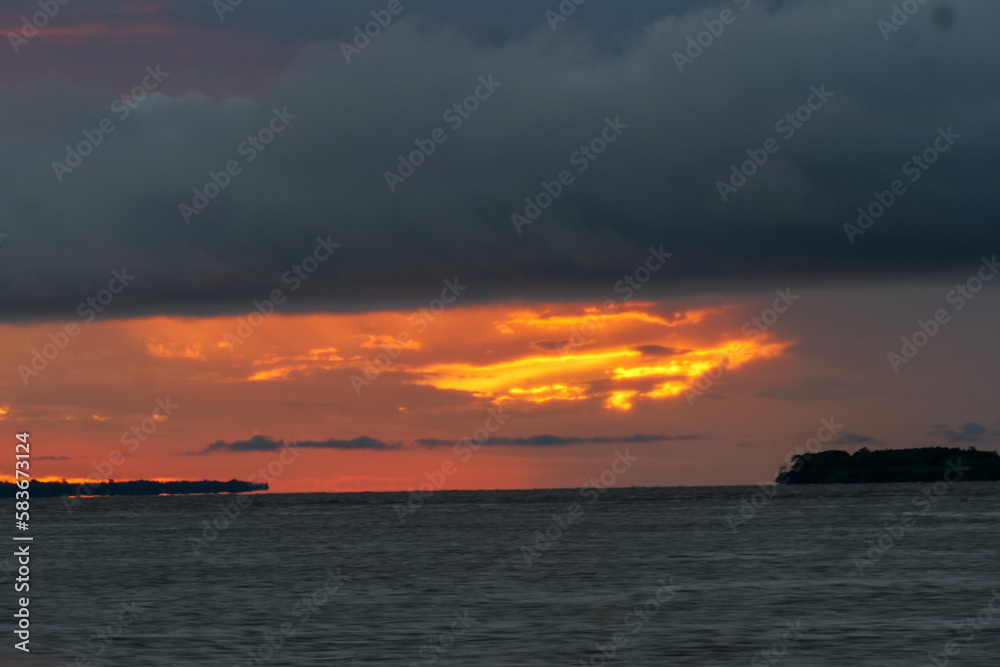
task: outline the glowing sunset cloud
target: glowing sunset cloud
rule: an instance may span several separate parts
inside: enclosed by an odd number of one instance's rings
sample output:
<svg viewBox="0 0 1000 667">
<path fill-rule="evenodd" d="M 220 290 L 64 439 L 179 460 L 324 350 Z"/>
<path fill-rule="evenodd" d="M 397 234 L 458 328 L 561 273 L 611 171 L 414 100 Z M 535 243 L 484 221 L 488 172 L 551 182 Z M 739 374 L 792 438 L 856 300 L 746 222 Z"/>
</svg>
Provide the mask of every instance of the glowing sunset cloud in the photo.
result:
<svg viewBox="0 0 1000 667">
<path fill-rule="evenodd" d="M 563 330 L 569 337 L 564 341 L 549 341 L 550 354 L 532 354 L 496 363 L 486 364 L 456 362 L 436 364 L 410 369 L 417 377 L 412 382 L 442 389 L 468 392 L 476 397 L 502 401 L 523 401 L 540 404 L 555 401 L 575 401 L 604 396 L 606 408 L 629 410 L 637 398 L 663 398 L 677 396 L 708 371 L 720 367 L 734 369 L 750 361 L 778 356 L 790 343 L 769 342 L 764 339 L 748 341 L 734 339 L 710 346 L 689 339 L 680 350 L 664 345 L 662 329 L 696 325 L 723 309 L 676 312 L 668 318 L 648 311 L 654 304 L 630 304 L 629 308 L 616 313 L 599 313 L 593 308 L 584 308 L 582 314 L 533 310 L 514 311 L 495 326 L 504 336 L 540 330 L 548 332 Z M 670 359 L 650 361 L 649 350 L 658 350 Z M 585 351 L 576 351 L 585 346 L 601 348 Z M 532 353 L 539 349 L 538 341 L 533 341 Z"/>
<path fill-rule="evenodd" d="M 366 337 L 366 340 L 359 346 L 368 349 L 381 349 L 387 346 L 397 346 L 403 349 L 421 349 L 421 345 L 419 341 L 413 340 L 399 341 L 391 335 L 385 335 L 370 335 Z"/>
<path fill-rule="evenodd" d="M 471 398 L 543 404 L 599 399 L 608 409 L 629 410 L 637 400 L 676 397 L 706 373 L 717 368 L 735 369 L 749 362 L 778 356 L 790 344 L 771 340 L 725 337 L 706 329 L 713 319 L 732 307 L 659 312 L 655 303 L 629 303 L 611 314 L 592 308 L 553 304 L 541 308 L 512 310 L 499 307 L 455 308 L 443 314 L 424 332 L 401 337 L 411 327 L 407 314 L 394 312 L 347 315 L 276 316 L 238 348 L 219 342 L 219 319 L 205 321 L 158 318 L 161 334 L 145 341 L 145 353 L 155 358 L 202 362 L 220 382 L 287 382 L 300 378 L 348 372 L 367 372 L 369 382 L 384 373 L 400 378 L 404 383 L 469 394 Z M 374 374 L 373 360 L 380 365 Z"/>
<path fill-rule="evenodd" d="M 495 326 L 502 333 L 514 333 L 514 326 L 555 330 L 569 330 L 582 326 L 589 316 L 603 321 L 608 318 L 618 322 L 631 321 L 642 323 L 657 324 L 668 327 L 699 323 L 711 314 L 721 312 L 721 309 L 706 309 L 676 312 L 669 318 L 652 314 L 640 309 L 652 307 L 656 304 L 631 302 L 625 305 L 625 309 L 617 312 L 602 312 L 600 308 L 590 307 L 583 308 L 584 316 L 554 314 L 550 308 L 542 311 L 530 310 L 522 310 L 513 312 Z"/>
<path fill-rule="evenodd" d="M 279 379 L 287 379 L 294 373 L 314 372 L 320 370 L 330 370 L 338 367 L 343 358 L 336 354 L 336 348 L 330 348 L 309 350 L 306 354 L 290 356 L 282 356 L 269 353 L 264 355 L 262 359 L 253 362 L 253 367 L 266 367 L 253 373 L 247 380 L 252 381 L 257 381 Z"/>
<path fill-rule="evenodd" d="M 469 364 L 440 364 L 413 370 L 424 376 L 414 381 L 441 389 L 465 391 L 476 396 L 500 401 L 517 400 L 540 403 L 558 400 L 579 400 L 595 396 L 607 395 L 605 405 L 610 408 L 627 410 L 631 408 L 633 399 L 641 397 L 658 398 L 677 396 L 708 371 L 721 367 L 732 369 L 754 360 L 778 356 L 790 343 L 743 342 L 736 340 L 708 349 L 683 351 L 666 363 L 644 363 L 642 353 L 632 348 L 554 356 L 532 356 L 499 364 L 480 366 Z M 641 388 L 607 391 L 594 390 L 593 385 L 602 380 L 610 380 L 617 385 L 633 379 L 652 379 L 654 384 Z"/>
<path fill-rule="evenodd" d="M 628 358 L 642 356 L 639 352 L 627 349 L 614 351 L 557 356 L 533 356 L 499 364 L 479 366 L 470 364 L 444 364 L 415 369 L 415 371 L 430 376 L 417 381 L 443 389 L 455 389 L 481 396 L 492 396 L 505 393 L 524 394 L 540 391 L 552 380 L 560 378 L 568 382 L 603 372 Z"/>
</svg>

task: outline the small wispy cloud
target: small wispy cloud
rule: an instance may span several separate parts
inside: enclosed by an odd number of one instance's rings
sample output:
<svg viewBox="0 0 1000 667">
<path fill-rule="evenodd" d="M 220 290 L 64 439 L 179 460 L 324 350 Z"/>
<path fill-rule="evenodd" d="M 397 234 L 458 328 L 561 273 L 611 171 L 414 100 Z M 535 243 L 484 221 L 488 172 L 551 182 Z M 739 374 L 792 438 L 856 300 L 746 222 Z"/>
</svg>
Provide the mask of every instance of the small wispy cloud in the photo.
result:
<svg viewBox="0 0 1000 667">
<path fill-rule="evenodd" d="M 561 446 L 577 444 L 602 443 L 636 443 L 702 439 L 702 435 L 673 435 L 639 434 L 624 436 L 597 436 L 587 437 L 559 436 L 547 434 L 526 437 L 499 437 L 491 438 L 482 444 L 489 445 L 528 446 Z M 428 447 L 449 446 L 454 444 L 455 440 L 433 439 L 420 439 L 416 441 L 419 446 Z"/>
<path fill-rule="evenodd" d="M 188 454 L 201 455 L 223 452 L 269 452 L 280 451 L 287 442 L 297 448 L 312 449 L 389 451 L 403 450 L 408 447 L 401 442 L 388 442 L 365 436 L 349 439 L 330 439 L 318 441 L 286 441 L 262 435 L 257 435 L 245 440 L 229 441 L 219 440 L 208 445 L 204 449 Z M 637 434 L 622 436 L 595 436 L 585 437 L 543 434 L 523 437 L 504 437 L 490 438 L 482 445 L 537 446 L 541 447 L 596 443 L 615 443 L 620 444 L 695 440 L 704 439 L 703 435 L 691 434 L 674 435 L 654 434 Z M 456 439 L 425 438 L 414 441 L 412 448 L 433 448 L 455 445 Z"/>
<path fill-rule="evenodd" d="M 940 426 L 933 429 L 925 434 L 932 436 L 942 436 L 947 442 L 954 443 L 987 443 L 997 441 L 1000 436 L 1000 430 L 996 430 L 990 429 L 983 425 L 975 422 L 967 422 L 957 430 Z"/>
<path fill-rule="evenodd" d="M 208 454 L 218 452 L 269 452 L 280 451 L 286 446 L 286 442 L 300 449 L 370 450 L 381 451 L 402 449 L 403 445 L 399 443 L 389 443 L 376 439 L 364 436 L 348 440 L 342 439 L 330 439 L 319 441 L 291 441 L 279 440 L 263 435 L 256 435 L 246 440 L 230 441 L 219 440 L 210 444 L 200 451 L 191 454 Z"/>
</svg>

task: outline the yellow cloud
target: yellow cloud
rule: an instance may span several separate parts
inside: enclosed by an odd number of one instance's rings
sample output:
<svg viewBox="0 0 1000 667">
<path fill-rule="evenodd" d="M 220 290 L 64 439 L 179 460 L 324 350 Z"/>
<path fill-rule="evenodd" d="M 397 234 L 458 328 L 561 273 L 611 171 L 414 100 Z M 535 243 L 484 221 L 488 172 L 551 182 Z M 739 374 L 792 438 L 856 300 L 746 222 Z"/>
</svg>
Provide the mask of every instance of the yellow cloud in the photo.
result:
<svg viewBox="0 0 1000 667">
<path fill-rule="evenodd" d="M 335 347 L 308 350 L 306 354 L 287 356 L 277 355 L 270 353 L 264 355 L 261 359 L 254 361 L 252 365 L 261 368 L 246 379 L 248 381 L 288 380 L 292 374 L 305 374 L 335 369 L 340 367 L 340 362 L 344 361 L 343 357 L 339 356 Z"/>
<path fill-rule="evenodd" d="M 705 345 L 684 337 L 683 348 L 676 347 L 678 333 L 666 333 L 664 329 L 695 325 L 727 308 L 678 311 L 666 317 L 634 308 L 605 315 L 596 308 L 588 308 L 571 315 L 551 309 L 513 311 L 494 325 L 498 332 L 509 334 L 525 329 L 567 332 L 588 330 L 583 326 L 590 322 L 587 351 L 582 351 L 578 345 L 540 353 L 535 345 L 526 356 L 492 363 L 437 363 L 401 370 L 411 374 L 411 383 L 458 391 L 491 400 L 542 403 L 602 398 L 607 409 L 630 410 L 639 399 L 663 399 L 678 396 L 705 374 L 717 368 L 735 369 L 751 361 L 779 356 L 792 343 L 769 341 L 765 339 L 732 339 Z M 672 350 L 668 357 L 643 355 L 642 347 L 664 347 Z"/>
</svg>

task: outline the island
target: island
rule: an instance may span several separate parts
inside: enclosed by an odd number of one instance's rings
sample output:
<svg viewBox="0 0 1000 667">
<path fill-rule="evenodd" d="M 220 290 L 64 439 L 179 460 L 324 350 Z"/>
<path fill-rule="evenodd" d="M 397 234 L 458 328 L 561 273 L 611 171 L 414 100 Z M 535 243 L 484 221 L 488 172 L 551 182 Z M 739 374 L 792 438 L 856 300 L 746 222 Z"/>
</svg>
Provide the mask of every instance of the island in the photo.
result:
<svg viewBox="0 0 1000 667">
<path fill-rule="evenodd" d="M 170 494 L 197 494 L 242 493 L 267 490 L 269 486 L 265 483 L 246 482 L 233 479 L 227 482 L 206 480 L 200 481 L 151 481 L 147 480 L 119 481 L 110 480 L 98 483 L 80 484 L 64 481 L 56 482 L 30 481 L 29 492 L 31 497 L 96 496 L 140 496 Z M 19 489 L 14 482 L 0 482 L 0 498 L 12 498 Z"/>
<path fill-rule="evenodd" d="M 947 471 L 952 470 L 948 477 L 957 477 L 957 481 L 1000 481 L 1000 455 L 995 451 L 979 451 L 974 448 L 965 449 L 942 447 L 871 450 L 863 448 L 851 454 L 837 449 L 793 456 L 789 464 L 780 468 L 775 481 L 780 484 L 850 484 L 916 482 L 934 482 L 944 479 Z"/>
</svg>

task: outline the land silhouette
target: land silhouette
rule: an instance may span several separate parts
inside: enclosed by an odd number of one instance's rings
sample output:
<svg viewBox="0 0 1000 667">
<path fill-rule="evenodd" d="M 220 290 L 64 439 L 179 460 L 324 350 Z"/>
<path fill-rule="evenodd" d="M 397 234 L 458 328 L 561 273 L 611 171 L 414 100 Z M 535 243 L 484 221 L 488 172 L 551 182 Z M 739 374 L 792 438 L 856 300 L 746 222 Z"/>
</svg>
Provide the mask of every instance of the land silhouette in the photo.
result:
<svg viewBox="0 0 1000 667">
<path fill-rule="evenodd" d="M 959 481 L 1000 481 L 1000 455 L 995 451 L 980 451 L 973 448 L 966 449 L 942 447 L 892 449 L 871 451 L 865 448 L 851 454 L 840 449 L 793 456 L 789 464 L 780 469 L 775 481 L 784 484 L 817 484 L 931 482 L 942 480 L 947 470 L 955 470 L 959 475 Z"/>
<path fill-rule="evenodd" d="M 43 482 L 32 480 L 29 489 L 31 497 L 94 496 L 122 496 L 178 494 L 242 493 L 269 489 L 266 483 L 245 482 L 233 479 L 227 482 L 206 480 L 200 481 L 161 481 L 139 480 L 119 482 L 113 480 L 85 485 L 63 481 L 57 482 Z M 13 498 L 18 488 L 13 482 L 0 482 L 0 498 Z"/>
</svg>

